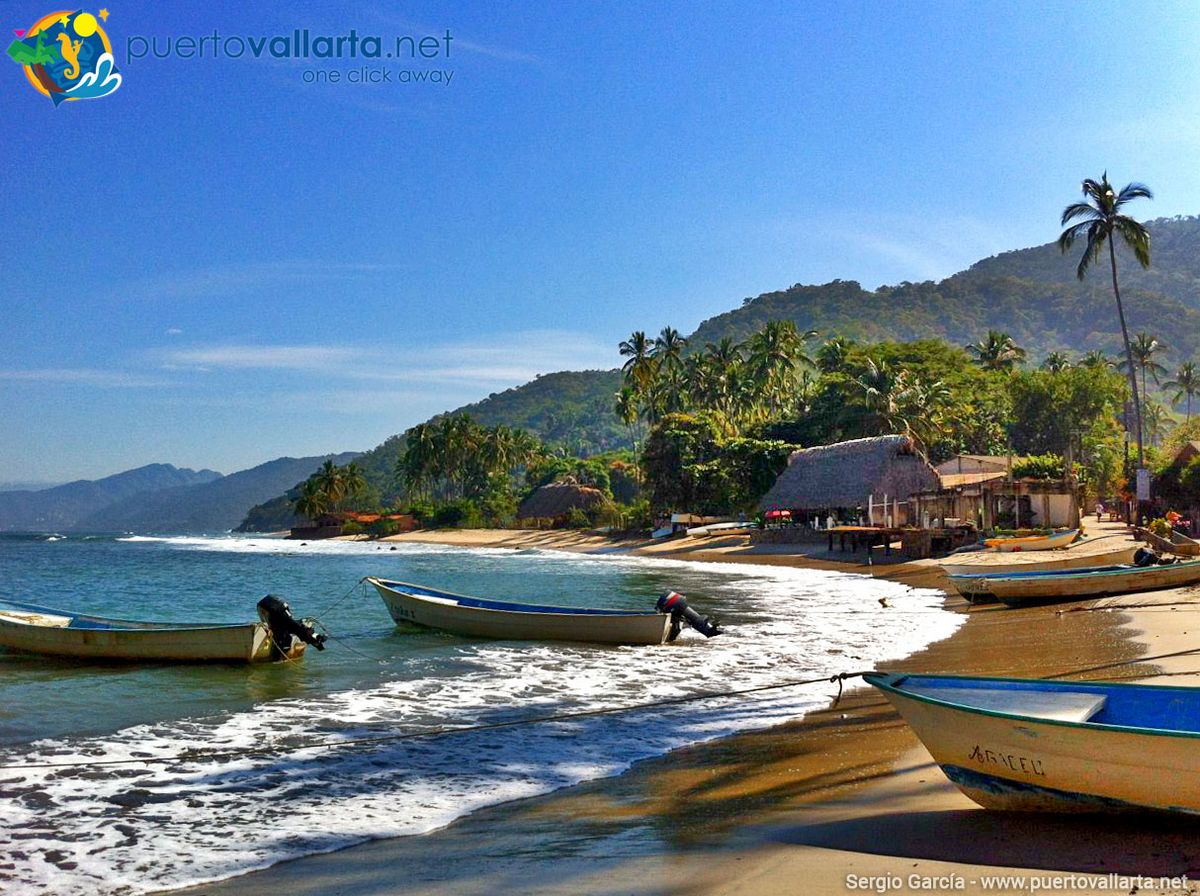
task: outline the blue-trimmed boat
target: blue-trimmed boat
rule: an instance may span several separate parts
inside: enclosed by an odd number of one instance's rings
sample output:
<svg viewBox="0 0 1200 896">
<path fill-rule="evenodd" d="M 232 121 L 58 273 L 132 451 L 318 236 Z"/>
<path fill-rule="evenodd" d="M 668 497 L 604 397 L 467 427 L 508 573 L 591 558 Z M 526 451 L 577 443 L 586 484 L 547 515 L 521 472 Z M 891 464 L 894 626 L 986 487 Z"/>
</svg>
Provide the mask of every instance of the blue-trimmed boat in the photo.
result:
<svg viewBox="0 0 1200 896">
<path fill-rule="evenodd" d="M 672 639 L 673 612 L 574 608 L 499 601 L 466 596 L 413 584 L 367 577 L 367 581 L 376 588 L 395 622 L 437 629 L 460 635 L 515 640 L 559 640 L 628 645 L 660 644 Z"/>
<path fill-rule="evenodd" d="M 947 776 L 965 795 L 986 808 L 1019 810 L 1088 812 L 1145 809 L 1200 813 L 1200 688 L 876 672 L 867 674 L 864 679 L 881 690 L 909 724 Z"/>
<path fill-rule="evenodd" d="M 1200 560 L 1180 562 L 1118 565 L 1026 572 L 1007 572 L 970 576 L 951 576 L 950 580 L 961 593 L 970 589 L 974 603 L 987 596 L 996 599 L 1011 607 L 1030 606 L 1093 597 L 1143 592 L 1167 588 L 1187 586 L 1200 583 Z"/>
<path fill-rule="evenodd" d="M 122 620 L 83 614 L 0 599 L 0 647 L 17 652 L 109 662 L 263 662 L 300 659 L 309 643 L 323 650 L 324 636 L 314 634 L 310 622 L 294 620 L 286 603 L 271 595 L 259 603 L 260 622 L 244 623 L 172 623 Z"/>
</svg>

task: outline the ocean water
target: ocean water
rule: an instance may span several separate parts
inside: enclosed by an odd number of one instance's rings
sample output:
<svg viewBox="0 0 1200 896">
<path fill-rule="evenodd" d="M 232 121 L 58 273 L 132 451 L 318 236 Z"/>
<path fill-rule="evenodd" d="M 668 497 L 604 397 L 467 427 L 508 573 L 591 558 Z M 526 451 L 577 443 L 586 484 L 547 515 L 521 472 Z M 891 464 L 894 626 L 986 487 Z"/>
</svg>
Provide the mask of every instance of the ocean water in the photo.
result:
<svg viewBox="0 0 1200 896">
<path fill-rule="evenodd" d="M 288 541 L 235 536 L 160 538 L 0 536 L 0 597 L 96 614 L 170 621 L 247 621 L 263 594 L 281 594 L 299 615 L 317 616 L 333 637 L 324 653 L 310 649 L 302 662 L 259 666 L 94 666 L 0 653 L 0 892 L 19 894 L 134 894 L 229 877 L 297 856 L 331 850 L 372 838 L 423 834 L 475 809 L 618 773 L 634 762 L 686 744 L 793 719 L 827 704 L 836 687 L 824 684 L 672 705 L 654 704 L 688 695 L 747 688 L 868 668 L 950 635 L 962 618 L 941 609 L 941 593 L 835 572 L 536 551 L 467 550 L 429 545 Z M 728 633 L 708 641 L 688 631 L 673 645 L 634 648 L 486 641 L 395 627 L 374 590 L 357 583 L 371 574 L 479 596 L 581 606 L 651 608 L 662 590 L 680 590 L 700 612 L 719 615 Z M 647 707 L 608 715 L 407 739 L 377 738 L 636 704 Z M 120 759 L 157 759 L 147 764 L 97 765 Z"/>
</svg>

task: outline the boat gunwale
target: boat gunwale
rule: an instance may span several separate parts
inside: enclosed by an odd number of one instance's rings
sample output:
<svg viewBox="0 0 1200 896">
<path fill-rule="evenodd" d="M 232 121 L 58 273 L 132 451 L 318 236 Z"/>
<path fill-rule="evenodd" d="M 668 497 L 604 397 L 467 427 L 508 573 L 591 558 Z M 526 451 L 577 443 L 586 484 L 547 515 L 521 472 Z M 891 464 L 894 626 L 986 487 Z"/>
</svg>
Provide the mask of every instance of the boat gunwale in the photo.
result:
<svg viewBox="0 0 1200 896">
<path fill-rule="evenodd" d="M 1129 574 L 1135 572 L 1148 572 L 1156 570 L 1170 570 L 1200 566 L 1200 559 L 1164 564 L 1156 564 L 1143 567 L 1128 565 L 1117 565 L 1102 567 L 1083 567 L 1059 569 L 1037 570 L 1019 573 L 965 574 L 949 574 L 948 578 L 953 579 L 959 577 L 988 578 L 1002 580 L 1038 578 L 1108 576 Z"/>
<path fill-rule="evenodd" d="M 459 609 L 481 612 L 544 617 L 562 617 L 566 616 L 611 619 L 666 617 L 670 615 L 656 610 L 633 610 L 585 608 L 575 608 L 536 604 L 519 604 L 514 602 L 496 601 L 430 588 L 412 583 L 369 577 L 365 580 L 377 587 L 419 600 L 423 596 L 392 587 L 397 585 L 433 593 L 427 596 L 443 595 L 456 600 L 454 606 Z M 456 603 L 458 599 L 508 605 L 503 607 L 472 606 Z"/>
<path fill-rule="evenodd" d="M 1182 729 L 1166 729 L 1114 724 L 1089 720 L 1081 722 L 1023 715 L 1016 713 L 980 708 L 907 691 L 895 685 L 908 678 L 928 678 L 964 682 L 987 682 L 1020 684 L 1039 683 L 1077 686 L 1091 692 L 1103 692 L 1108 689 L 1195 692 L 1196 688 L 1178 685 L 1152 685 L 1116 682 L 1079 682 L 1023 678 L 915 673 L 876 672 L 863 673 L 864 681 L 886 693 L 893 693 L 920 702 L 983 716 L 1031 723 L 1046 724 L 1077 729 L 1081 728 L 1124 733 L 1200 739 L 1200 731 L 1189 731 Z"/>
<path fill-rule="evenodd" d="M 209 623 L 178 623 L 131 620 L 89 615 L 66 610 L 0 599 L 0 624 L 41 628 L 58 628 L 64 630 L 80 631 L 159 632 L 164 631 L 179 632 L 235 629 L 265 625 L 260 621 Z M 22 610 L 68 618 L 72 621 L 66 626 L 50 626 L 4 618 L 4 607 L 12 607 Z M 102 624 L 108 628 L 91 629 L 85 626 L 76 627 L 72 625 L 75 621 L 89 621 Z"/>
</svg>

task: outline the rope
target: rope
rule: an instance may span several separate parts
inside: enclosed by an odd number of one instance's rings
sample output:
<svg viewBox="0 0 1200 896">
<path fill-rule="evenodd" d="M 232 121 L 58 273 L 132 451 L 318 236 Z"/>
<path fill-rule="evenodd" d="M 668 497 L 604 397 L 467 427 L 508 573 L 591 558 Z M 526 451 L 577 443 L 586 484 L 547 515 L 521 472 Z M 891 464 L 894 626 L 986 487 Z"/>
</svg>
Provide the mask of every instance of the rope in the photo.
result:
<svg viewBox="0 0 1200 896">
<path fill-rule="evenodd" d="M 461 726 L 441 726 L 427 730 L 395 734 L 322 741 L 306 745 L 210 750 L 198 749 L 171 756 L 77 762 L 55 762 L 0 765 L 0 771 L 19 771 L 62 768 L 88 768 L 176 763 L 294 753 L 328 748 L 371 746 L 453 734 L 491 731 L 537 724 L 563 722 L 729 697 L 821 683 L 838 683 L 840 694 L 844 680 L 865 675 L 864 671 L 759 686 L 734 690 L 705 692 L 679 697 L 606 708 L 559 713 L 501 722 Z"/>
<path fill-rule="evenodd" d="M 362 577 L 343 594 L 327 607 L 320 614 L 312 618 L 319 619 L 325 616 L 336 607 L 342 603 L 356 591 L 361 589 L 362 585 L 366 580 L 366 577 Z"/>
</svg>

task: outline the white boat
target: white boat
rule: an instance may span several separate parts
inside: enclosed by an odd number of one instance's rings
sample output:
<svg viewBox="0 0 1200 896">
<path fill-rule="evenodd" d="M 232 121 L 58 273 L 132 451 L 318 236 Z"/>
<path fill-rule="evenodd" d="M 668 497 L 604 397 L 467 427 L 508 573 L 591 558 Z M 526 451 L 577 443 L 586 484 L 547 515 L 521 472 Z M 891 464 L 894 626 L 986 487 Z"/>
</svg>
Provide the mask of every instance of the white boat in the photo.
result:
<svg viewBox="0 0 1200 896">
<path fill-rule="evenodd" d="M 690 537 L 706 537 L 738 534 L 754 530 L 757 526 L 752 522 L 723 522 L 694 527 L 687 530 L 686 535 Z"/>
<path fill-rule="evenodd" d="M 68 612 L 29 604 L 3 601 L 0 607 L 0 647 L 19 652 L 105 661 L 190 662 L 263 662 L 298 659 L 305 652 L 306 642 L 277 626 L 280 634 L 273 636 L 272 625 L 265 621 L 242 624 L 165 623 L 114 619 Z"/>
<path fill-rule="evenodd" d="M 1021 536 L 1013 537 L 998 537 L 984 540 L 984 545 L 989 549 L 999 552 L 1041 551 L 1062 549 L 1067 547 L 1080 537 L 1082 530 L 1077 528 L 1046 535 Z"/>
<path fill-rule="evenodd" d="M 989 595 L 1011 607 L 1018 607 L 1092 597 L 1117 595 L 1192 585 L 1200 582 L 1200 560 L 1143 566 L 1123 565 L 964 577 L 952 576 L 951 581 L 957 589 L 971 588 L 976 594 Z"/>
<path fill-rule="evenodd" d="M 949 779 L 968 797 L 986 808 L 1032 811 L 1086 812 L 1147 809 L 1200 814 L 1200 688 L 956 676 L 868 673 L 864 678 L 884 693 L 927 748 Z"/>
<path fill-rule="evenodd" d="M 559 640 L 628 645 L 662 644 L 671 638 L 672 614 L 668 612 L 607 609 L 587 609 L 485 600 L 407 583 L 367 577 L 367 581 L 376 588 L 397 625 L 407 623 L 441 630 L 460 635 L 515 640 Z"/>
</svg>

